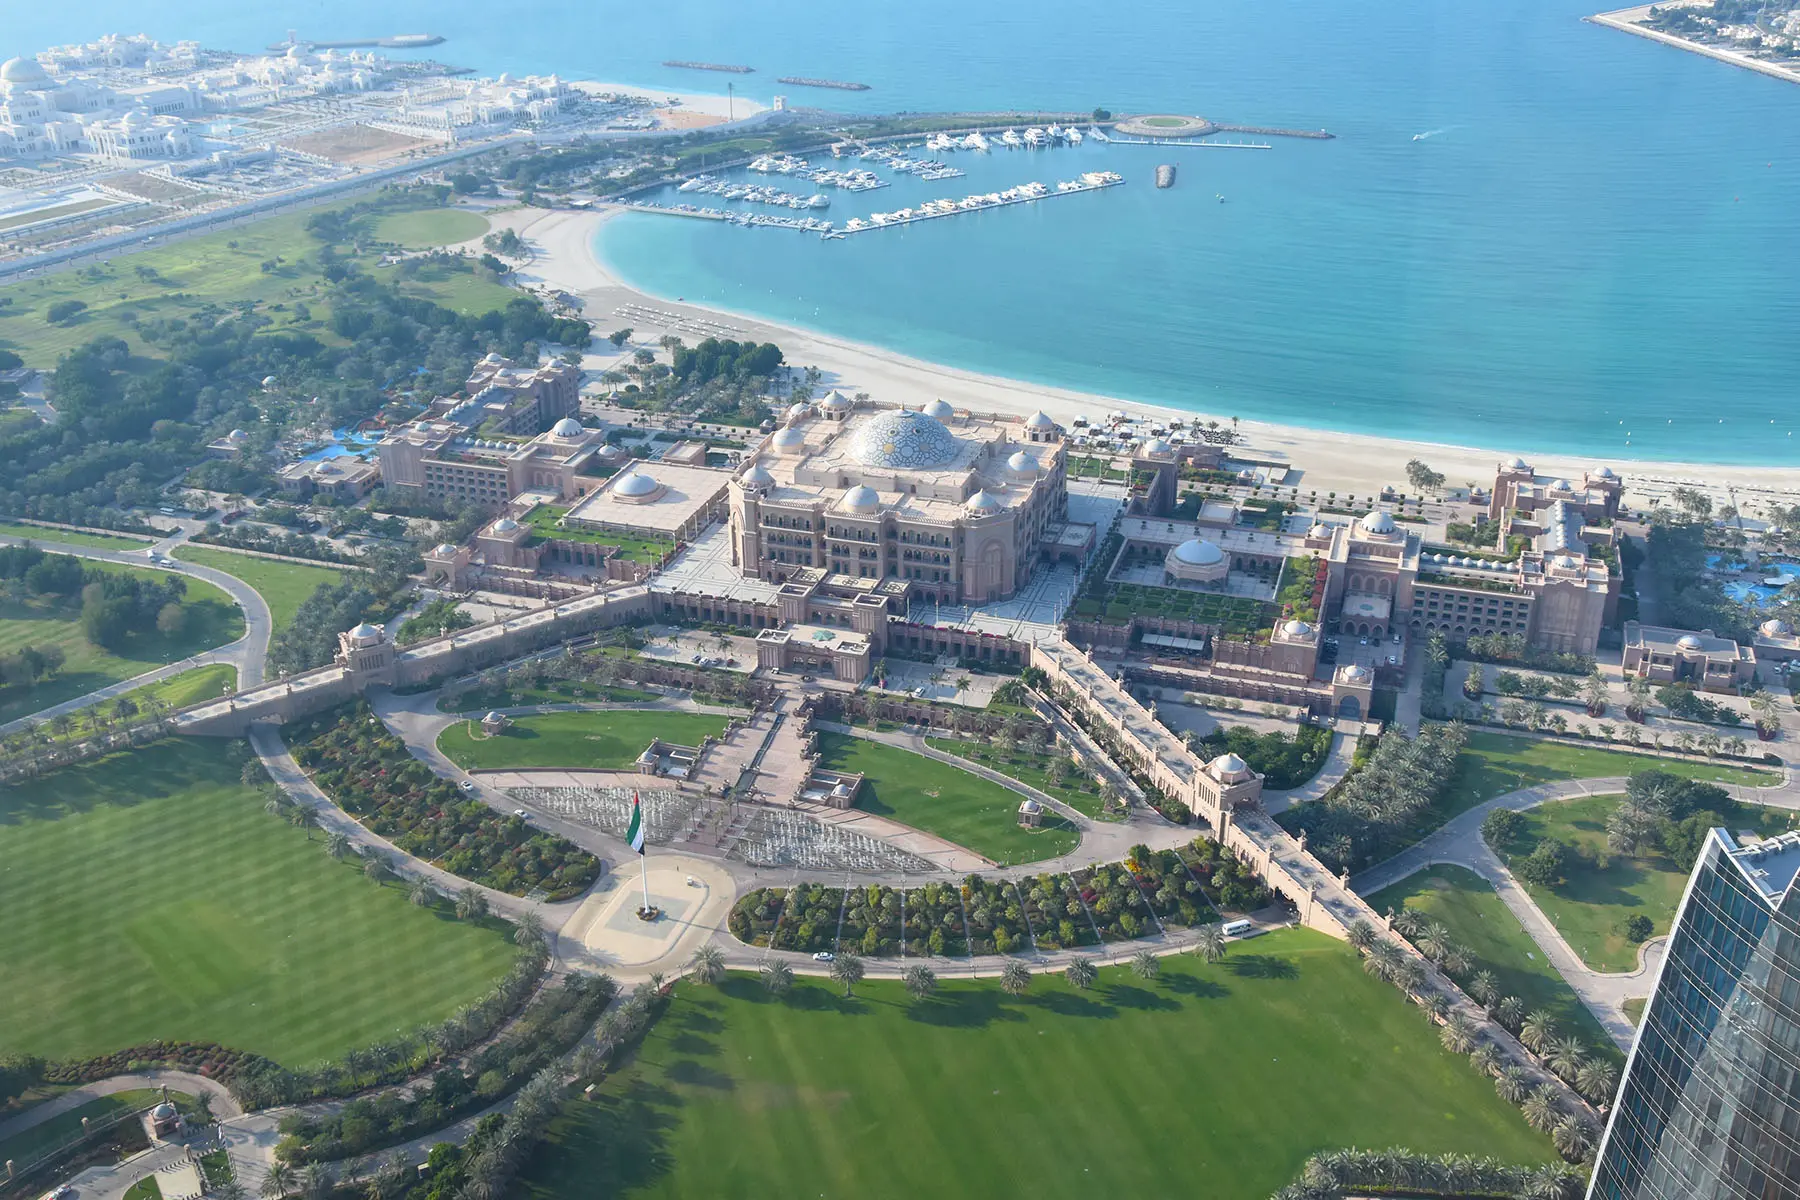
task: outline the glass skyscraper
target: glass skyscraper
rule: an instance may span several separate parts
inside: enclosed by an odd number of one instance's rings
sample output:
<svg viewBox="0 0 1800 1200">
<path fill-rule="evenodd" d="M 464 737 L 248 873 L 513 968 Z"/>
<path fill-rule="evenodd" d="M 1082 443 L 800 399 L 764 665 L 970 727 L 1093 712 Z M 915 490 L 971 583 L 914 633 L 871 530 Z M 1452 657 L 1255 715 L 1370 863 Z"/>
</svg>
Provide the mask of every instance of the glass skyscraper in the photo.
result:
<svg viewBox="0 0 1800 1200">
<path fill-rule="evenodd" d="M 1800 886 L 1800 834 L 1793 833 L 1744 847 L 1734 845 L 1724 830 L 1714 829 L 1696 863 L 1676 918 L 1663 967 L 1644 1015 L 1596 1160 L 1589 1200 L 1800 1200 Z"/>
</svg>

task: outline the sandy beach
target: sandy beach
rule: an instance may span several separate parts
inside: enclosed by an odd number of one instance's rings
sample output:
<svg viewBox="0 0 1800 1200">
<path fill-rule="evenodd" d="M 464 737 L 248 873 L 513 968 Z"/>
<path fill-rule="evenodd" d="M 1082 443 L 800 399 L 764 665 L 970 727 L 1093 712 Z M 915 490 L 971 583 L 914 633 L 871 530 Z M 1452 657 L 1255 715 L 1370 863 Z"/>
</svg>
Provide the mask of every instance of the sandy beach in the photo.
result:
<svg viewBox="0 0 1800 1200">
<path fill-rule="evenodd" d="M 693 129 L 724 124 L 730 119 L 742 120 L 767 110 L 768 106 L 745 96 L 678 91 L 607 82 L 577 81 L 570 85 L 589 94 L 608 94 L 638 96 L 661 105 L 654 115 L 664 128 Z"/>
<path fill-rule="evenodd" d="M 878 401 L 918 407 L 936 398 L 976 411 L 1027 414 L 1041 408 L 1066 426 L 1083 414 L 1093 420 L 1115 410 L 1153 418 L 1192 418 L 1196 413 L 964 371 L 820 333 L 645 294 L 616 280 L 594 254 L 594 236 L 601 224 L 621 210 L 598 211 L 517 210 L 494 216 L 496 225 L 510 225 L 534 247 L 535 259 L 518 273 L 522 283 L 542 283 L 579 296 L 598 334 L 629 325 L 636 341 L 652 343 L 670 329 L 691 341 L 708 333 L 777 343 L 791 366 L 819 368 L 826 386 L 851 394 L 865 392 Z M 1536 453 L 1528 441 L 1483 449 L 1243 421 L 1237 431 L 1254 456 L 1287 460 L 1294 467 L 1286 482 L 1312 490 L 1368 495 L 1387 485 L 1408 492 L 1404 464 L 1417 457 L 1446 476 L 1450 487 L 1470 482 L 1489 485 L 1498 462 L 1518 453 L 1546 473 L 1574 476 L 1595 463 L 1566 455 Z M 1738 489 L 1738 505 L 1753 516 L 1763 500 L 1800 503 L 1800 470 L 1637 460 L 1606 459 L 1644 496 L 1657 496 L 1682 483 L 1705 488 L 1723 497 L 1727 487 Z M 1201 417 L 1229 423 L 1230 414 L 1202 412 Z"/>
</svg>

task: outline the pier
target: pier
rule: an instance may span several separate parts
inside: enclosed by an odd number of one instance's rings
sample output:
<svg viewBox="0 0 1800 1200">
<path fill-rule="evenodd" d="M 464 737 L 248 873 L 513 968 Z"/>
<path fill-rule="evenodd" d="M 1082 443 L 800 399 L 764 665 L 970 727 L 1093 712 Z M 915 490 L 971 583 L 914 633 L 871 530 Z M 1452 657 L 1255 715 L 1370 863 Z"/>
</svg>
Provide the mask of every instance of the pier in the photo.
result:
<svg viewBox="0 0 1800 1200">
<path fill-rule="evenodd" d="M 780 77 L 777 82 L 785 85 L 821 88 L 851 91 L 859 91 L 870 90 L 870 86 L 864 83 L 801 77 Z"/>
<path fill-rule="evenodd" d="M 270 45 L 266 48 L 272 52 L 283 52 L 298 45 L 311 50 L 335 50 L 369 48 L 398 49 L 414 49 L 431 47 L 444 43 L 446 39 L 442 36 L 433 34 L 412 34 L 387 37 L 340 40 L 318 40 L 298 38 L 292 30 L 287 41 Z"/>
<path fill-rule="evenodd" d="M 1272 145 L 1268 143 L 1221 141 L 1173 138 L 1169 139 L 1120 137 L 1115 135 L 1109 139 L 1111 144 L 1120 145 L 1145 145 L 1224 149 L 1248 149 L 1263 150 L 1272 149 Z"/>
<path fill-rule="evenodd" d="M 1255 136 L 1274 136 L 1318 140 L 1333 140 L 1335 135 L 1323 129 L 1315 130 L 1301 130 L 1271 127 L 1224 124 L 1215 124 L 1215 128 L 1221 132 L 1239 133 Z"/>
<path fill-rule="evenodd" d="M 964 207 L 965 202 L 933 201 L 918 209 L 904 209 L 892 214 L 874 214 L 867 222 L 854 217 L 842 229 L 825 233 L 826 239 L 840 239 L 851 234 L 903 226 L 924 221 L 1060 197 L 1082 194 L 1121 185 L 1125 180 L 1114 172 L 1089 172 L 1078 180 L 1058 183 L 1053 189 L 1040 184 L 1026 184 L 995 195 L 993 199 L 982 197 L 980 203 Z"/>
<path fill-rule="evenodd" d="M 741 74 L 753 73 L 756 68 L 746 65 L 736 65 L 680 60 L 664 60 L 661 65 L 670 68 Z"/>
</svg>

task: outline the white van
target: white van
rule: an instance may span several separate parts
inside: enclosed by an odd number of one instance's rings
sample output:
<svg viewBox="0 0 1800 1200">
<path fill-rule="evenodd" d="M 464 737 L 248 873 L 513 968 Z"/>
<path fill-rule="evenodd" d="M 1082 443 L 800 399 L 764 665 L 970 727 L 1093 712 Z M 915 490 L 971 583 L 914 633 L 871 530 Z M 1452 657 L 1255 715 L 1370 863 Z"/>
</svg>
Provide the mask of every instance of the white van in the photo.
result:
<svg viewBox="0 0 1800 1200">
<path fill-rule="evenodd" d="M 1252 922 L 1246 919 L 1240 919 L 1224 923 L 1221 928 L 1222 933 L 1228 937 L 1234 937 L 1241 936 L 1250 932 L 1252 928 Z"/>
</svg>

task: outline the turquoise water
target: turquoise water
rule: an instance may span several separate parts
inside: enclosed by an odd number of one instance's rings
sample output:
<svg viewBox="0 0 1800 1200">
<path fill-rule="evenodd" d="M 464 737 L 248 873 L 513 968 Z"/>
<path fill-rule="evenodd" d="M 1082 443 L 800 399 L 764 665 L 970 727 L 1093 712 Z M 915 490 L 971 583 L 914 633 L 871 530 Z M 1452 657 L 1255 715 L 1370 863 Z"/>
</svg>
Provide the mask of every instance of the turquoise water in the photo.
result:
<svg viewBox="0 0 1800 1200">
<path fill-rule="evenodd" d="M 1131 179 L 1112 191 L 833 241 L 642 215 L 610 223 L 601 250 L 621 275 L 648 290 L 784 320 L 958 366 L 1231 416 L 1529 451 L 1591 450 L 1596 458 L 1675 458 L 1794 465 L 1800 305 L 1791 282 L 1800 186 L 1800 88 L 1581 22 L 1581 0 L 1523 0 L 1507 6 L 1438 0 L 1355 6 L 1318 0 L 1147 2 L 1110 14 L 1065 0 L 985 9 L 930 0 L 899 6 L 848 6 L 801 0 L 770 10 L 709 0 L 677 0 L 604 14 L 572 3 L 515 3 L 502 24 L 485 5 L 397 3 L 372 18 L 345 0 L 257 8 L 200 0 L 158 16 L 147 32 L 243 47 L 278 38 L 290 24 L 319 37 L 426 30 L 452 38 L 436 55 L 489 70 L 537 71 L 717 91 L 728 80 L 765 101 L 782 73 L 865 80 L 869 93 L 787 91 L 793 101 L 877 110 L 997 109 L 1020 105 L 1202 113 L 1219 119 L 1334 130 L 1335 142 L 1277 141 L 1272 151 L 1186 151 L 1123 147 L 994 156 L 966 179 L 888 189 L 869 198 L 875 208 L 1110 166 Z M 63 12 L 38 8 L 9 23 L 23 48 L 146 24 L 134 5 L 101 0 L 78 26 Z M 757 75 L 723 76 L 662 69 L 663 57 L 751 63 Z M 1158 160 L 1181 164 L 1177 187 L 1157 192 L 1148 179 Z"/>
</svg>

